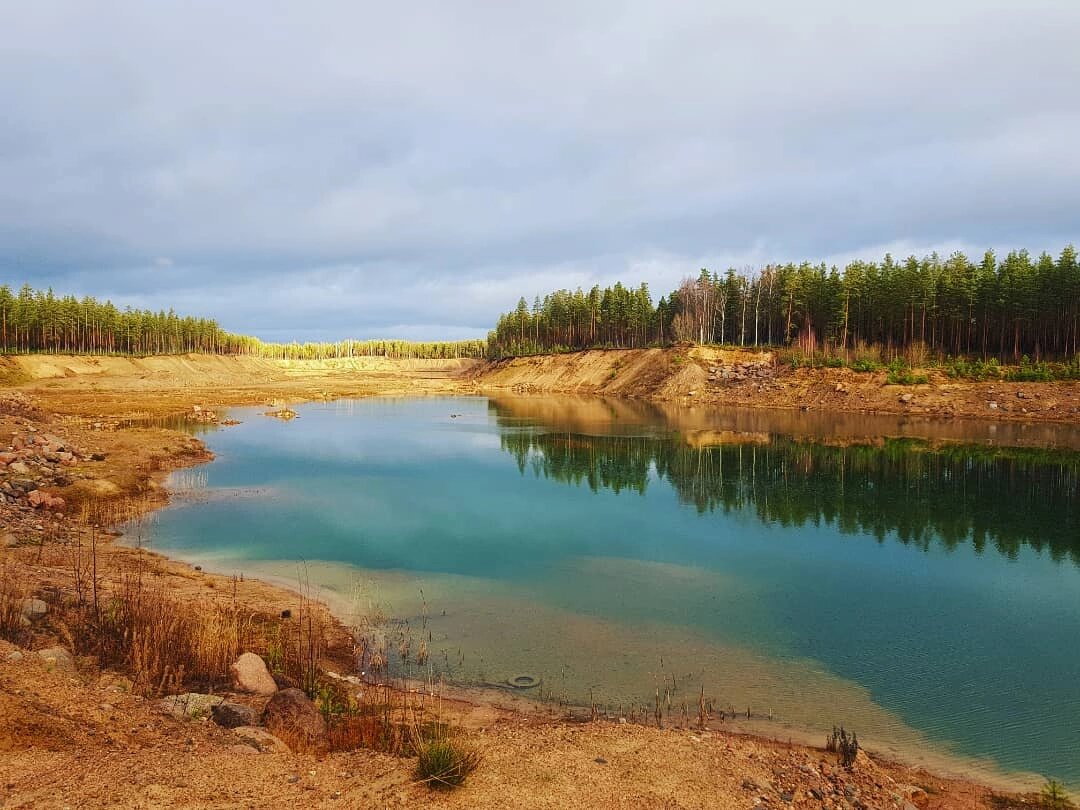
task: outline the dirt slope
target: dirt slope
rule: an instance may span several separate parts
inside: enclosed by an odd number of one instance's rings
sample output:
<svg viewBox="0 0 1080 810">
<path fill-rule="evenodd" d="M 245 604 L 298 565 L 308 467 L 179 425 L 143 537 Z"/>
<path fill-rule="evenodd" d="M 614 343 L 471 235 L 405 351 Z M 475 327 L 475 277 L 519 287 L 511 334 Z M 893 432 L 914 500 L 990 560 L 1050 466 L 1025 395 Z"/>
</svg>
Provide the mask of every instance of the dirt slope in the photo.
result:
<svg viewBox="0 0 1080 810">
<path fill-rule="evenodd" d="M 675 403 L 681 406 L 711 405 L 815 411 L 895 414 L 999 420 L 1080 422 L 1080 382 L 1035 383 L 973 382 L 952 380 L 938 370 L 926 368 L 927 384 L 904 386 L 887 384 L 887 372 L 858 373 L 846 368 L 792 368 L 769 353 L 702 347 L 679 346 L 668 349 L 592 350 L 567 354 L 514 358 L 476 366 L 471 376 L 480 390 L 526 393 L 569 393 L 640 398 Z"/>
</svg>

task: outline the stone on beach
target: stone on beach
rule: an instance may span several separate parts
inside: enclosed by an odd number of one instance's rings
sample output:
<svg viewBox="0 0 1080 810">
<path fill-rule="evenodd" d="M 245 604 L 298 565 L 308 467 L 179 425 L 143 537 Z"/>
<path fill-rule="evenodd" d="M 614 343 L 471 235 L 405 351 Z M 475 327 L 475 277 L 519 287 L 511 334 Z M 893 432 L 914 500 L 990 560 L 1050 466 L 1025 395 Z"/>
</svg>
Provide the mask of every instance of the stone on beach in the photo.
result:
<svg viewBox="0 0 1080 810">
<path fill-rule="evenodd" d="M 233 728 L 256 725 L 258 719 L 256 711 L 250 706 L 229 701 L 225 701 L 212 707 L 211 711 L 214 722 L 226 728 Z"/>
<path fill-rule="evenodd" d="M 267 704 L 263 713 L 263 722 L 270 732 L 294 740 L 303 748 L 317 748 L 323 741 L 327 732 L 325 721 L 315 704 L 300 690 L 291 688 L 276 692 Z"/>
<path fill-rule="evenodd" d="M 230 667 L 230 672 L 234 688 L 240 691 L 263 695 L 271 695 L 278 691 L 277 685 L 268 670 L 262 658 L 254 653 L 244 652 Z"/>
</svg>

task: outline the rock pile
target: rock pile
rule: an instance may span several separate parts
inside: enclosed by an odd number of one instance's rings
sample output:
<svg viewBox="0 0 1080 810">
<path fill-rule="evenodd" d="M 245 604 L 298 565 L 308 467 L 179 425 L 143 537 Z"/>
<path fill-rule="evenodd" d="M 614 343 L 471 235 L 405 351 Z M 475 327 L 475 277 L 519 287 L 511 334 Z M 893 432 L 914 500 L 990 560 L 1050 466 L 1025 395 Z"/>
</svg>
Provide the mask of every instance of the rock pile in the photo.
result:
<svg viewBox="0 0 1080 810">
<path fill-rule="evenodd" d="M 33 509 L 63 511 L 65 502 L 63 498 L 45 491 L 51 487 L 67 487 L 71 482 L 70 469 L 82 462 L 92 460 L 93 454 L 86 453 L 72 446 L 64 439 L 56 435 L 39 433 L 32 424 L 26 424 L 25 433 L 19 431 L 13 435 L 10 445 L 4 450 L 0 450 L 0 504 L 23 505 Z"/>
<path fill-rule="evenodd" d="M 740 362 L 727 365 L 709 366 L 708 371 L 708 381 L 713 384 L 722 383 L 736 383 L 751 380 L 770 379 L 775 376 L 775 365 L 767 360 L 759 362 Z"/>
<path fill-rule="evenodd" d="M 192 410 L 186 415 L 185 421 L 192 423 L 205 424 L 215 424 L 219 422 L 219 418 L 216 412 L 212 410 L 196 404 L 192 406 Z"/>
</svg>

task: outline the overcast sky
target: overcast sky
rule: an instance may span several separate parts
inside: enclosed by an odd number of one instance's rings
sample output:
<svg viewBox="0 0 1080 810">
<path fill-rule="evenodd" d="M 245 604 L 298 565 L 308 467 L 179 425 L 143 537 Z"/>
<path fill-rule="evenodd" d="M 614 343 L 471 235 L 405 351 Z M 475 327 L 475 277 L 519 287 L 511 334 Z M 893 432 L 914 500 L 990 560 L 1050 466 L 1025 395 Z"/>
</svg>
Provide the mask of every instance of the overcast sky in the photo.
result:
<svg viewBox="0 0 1080 810">
<path fill-rule="evenodd" d="M 1080 1 L 982 0 L 679 2 L 429 2 L 67 2 L 0 0 L 0 280 L 216 317 L 225 327 L 271 339 L 400 336 L 420 339 L 483 336 L 499 312 L 556 287 L 648 280 L 657 298 L 702 266 L 720 270 L 779 260 L 823 260 L 1019 247 L 1056 252 L 1080 231 Z"/>
</svg>

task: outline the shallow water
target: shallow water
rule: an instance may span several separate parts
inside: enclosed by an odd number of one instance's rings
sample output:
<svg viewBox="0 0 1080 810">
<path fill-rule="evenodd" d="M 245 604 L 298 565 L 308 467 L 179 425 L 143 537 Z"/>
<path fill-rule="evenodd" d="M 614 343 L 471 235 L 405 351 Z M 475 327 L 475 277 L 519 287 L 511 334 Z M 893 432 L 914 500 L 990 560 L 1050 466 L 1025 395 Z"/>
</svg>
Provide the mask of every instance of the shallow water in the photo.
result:
<svg viewBox="0 0 1080 810">
<path fill-rule="evenodd" d="M 670 690 L 677 715 L 685 699 L 693 715 L 701 687 L 723 707 L 818 731 L 842 722 L 876 747 L 903 755 L 986 761 L 1003 772 L 1035 772 L 1080 785 L 1080 436 L 1075 429 L 740 411 L 668 411 L 653 405 L 599 400 L 455 398 L 343 402 L 302 406 L 294 423 L 265 418 L 252 408 L 232 412 L 243 424 L 205 437 L 218 460 L 173 478 L 179 497 L 157 518 L 150 537 L 158 550 L 230 571 L 309 580 L 341 611 L 406 617 L 413 650 L 430 635 L 428 669 L 463 683 L 497 683 L 522 672 L 543 678 L 545 693 L 574 701 L 595 700 L 624 712 Z"/>
</svg>

